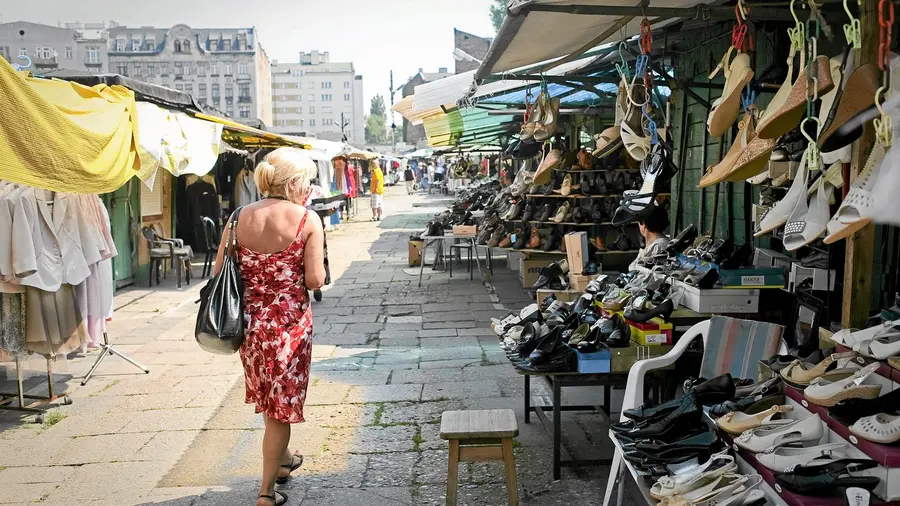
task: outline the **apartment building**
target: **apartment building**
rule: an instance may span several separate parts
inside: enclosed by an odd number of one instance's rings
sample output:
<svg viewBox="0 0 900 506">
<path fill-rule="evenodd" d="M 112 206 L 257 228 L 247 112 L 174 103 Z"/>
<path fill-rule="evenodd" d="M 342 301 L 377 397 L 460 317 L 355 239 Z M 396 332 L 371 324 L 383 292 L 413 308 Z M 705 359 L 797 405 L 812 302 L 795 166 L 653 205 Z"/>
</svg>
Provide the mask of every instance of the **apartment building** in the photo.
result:
<svg viewBox="0 0 900 506">
<path fill-rule="evenodd" d="M 300 53 L 298 63 L 273 62 L 271 67 L 273 112 L 273 131 L 287 134 L 311 136 L 326 140 L 362 143 L 365 139 L 365 130 L 363 86 L 363 76 L 356 75 L 353 63 L 341 62 L 331 62 L 329 52 L 314 51 Z"/>
<path fill-rule="evenodd" d="M 102 23 L 71 23 L 61 26 L 53 26 L 21 21 L 0 23 L 0 56 L 10 62 L 24 64 L 25 60 L 16 58 L 24 55 L 31 59 L 33 72 L 47 72 L 58 69 L 76 70 L 94 73 L 109 72 L 109 63 L 107 53 L 107 32 L 109 25 Z"/>
<path fill-rule="evenodd" d="M 109 29 L 108 48 L 110 71 L 139 80 L 161 85 L 191 94 L 201 102 L 211 105 L 237 121 L 249 123 L 259 119 L 268 127 L 272 126 L 271 77 L 268 57 L 259 42 L 255 28 L 191 28 L 183 23 L 168 28 L 115 26 Z"/>
</svg>

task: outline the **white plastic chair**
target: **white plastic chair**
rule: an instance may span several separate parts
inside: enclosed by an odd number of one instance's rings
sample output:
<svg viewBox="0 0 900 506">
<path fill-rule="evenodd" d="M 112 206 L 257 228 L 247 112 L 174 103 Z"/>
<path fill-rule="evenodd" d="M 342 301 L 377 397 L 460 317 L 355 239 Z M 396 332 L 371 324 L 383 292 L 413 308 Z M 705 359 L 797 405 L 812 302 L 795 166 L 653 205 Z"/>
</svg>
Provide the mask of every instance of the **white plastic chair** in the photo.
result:
<svg viewBox="0 0 900 506">
<path fill-rule="evenodd" d="M 704 351 L 706 349 L 709 336 L 710 321 L 707 320 L 694 325 L 680 338 L 671 351 L 660 357 L 652 358 L 636 362 L 629 371 L 621 412 L 638 407 L 644 403 L 644 378 L 649 371 L 663 368 L 672 365 L 681 356 L 696 337 L 701 336 L 703 340 Z M 616 448 L 609 474 L 603 505 L 609 506 L 615 486 L 619 484 L 616 505 L 622 505 L 624 490 L 622 480 L 626 471 L 621 452 Z M 620 415 L 620 422 L 625 416 Z"/>
</svg>

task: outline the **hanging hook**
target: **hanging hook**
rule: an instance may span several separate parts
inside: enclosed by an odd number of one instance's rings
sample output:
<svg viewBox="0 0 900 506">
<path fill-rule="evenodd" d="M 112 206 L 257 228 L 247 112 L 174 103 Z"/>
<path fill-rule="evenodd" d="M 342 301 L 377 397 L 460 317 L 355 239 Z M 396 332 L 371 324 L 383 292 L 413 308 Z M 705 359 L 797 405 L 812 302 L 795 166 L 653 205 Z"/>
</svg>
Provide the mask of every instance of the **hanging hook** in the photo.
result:
<svg viewBox="0 0 900 506">
<path fill-rule="evenodd" d="M 799 19 L 795 10 L 795 4 L 797 0 L 791 0 L 790 5 L 790 11 L 795 23 L 794 28 L 788 28 L 788 35 L 793 45 L 798 48 L 802 47 L 806 38 L 805 30 L 805 26 Z M 801 9 L 803 5 L 801 2 Z"/>
<path fill-rule="evenodd" d="M 806 152 L 807 170 L 818 170 L 819 168 L 820 153 L 815 140 L 808 134 L 806 126 L 808 121 L 816 124 L 816 130 L 817 132 L 820 126 L 820 122 L 818 118 L 814 116 L 807 116 L 800 125 L 800 132 L 809 144 Z"/>
<path fill-rule="evenodd" d="M 626 82 L 630 80 L 629 70 L 629 66 L 627 61 L 625 57 L 624 51 L 627 50 L 627 44 L 624 40 L 619 43 L 618 52 L 621 64 L 615 64 L 616 69 Z"/>
<path fill-rule="evenodd" d="M 876 91 L 875 100 L 875 105 L 880 114 L 879 118 L 874 119 L 873 123 L 875 130 L 877 139 L 886 147 L 890 147 L 892 142 L 893 133 L 892 122 L 891 118 L 882 107 L 883 102 L 882 98 L 887 89 L 886 87 L 882 86 Z"/>
<path fill-rule="evenodd" d="M 32 62 L 31 58 L 26 55 L 20 55 L 15 58 L 23 60 L 27 63 L 23 65 L 17 63 L 13 64 L 15 70 L 20 71 L 28 68 L 32 66 Z"/>
<path fill-rule="evenodd" d="M 849 23 L 843 25 L 843 30 L 848 44 L 855 49 L 859 49 L 861 46 L 861 31 L 860 20 L 854 17 L 849 8 L 848 4 L 848 0 L 843 0 L 843 8 L 849 19 Z M 859 0 L 857 0 L 857 5 L 859 5 Z"/>
</svg>

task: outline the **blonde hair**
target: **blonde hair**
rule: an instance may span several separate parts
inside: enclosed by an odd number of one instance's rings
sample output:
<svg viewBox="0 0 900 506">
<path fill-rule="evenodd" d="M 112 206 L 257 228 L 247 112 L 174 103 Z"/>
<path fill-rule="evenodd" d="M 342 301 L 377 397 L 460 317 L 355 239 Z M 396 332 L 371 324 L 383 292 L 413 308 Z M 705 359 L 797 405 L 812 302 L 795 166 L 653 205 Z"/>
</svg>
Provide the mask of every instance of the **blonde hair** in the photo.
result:
<svg viewBox="0 0 900 506">
<path fill-rule="evenodd" d="M 261 193 L 267 197 L 283 197 L 301 206 L 309 191 L 310 183 L 317 171 L 316 165 L 310 157 L 301 149 L 290 147 L 282 147 L 268 154 L 263 161 L 259 163 L 255 171 L 254 179 Z"/>
</svg>

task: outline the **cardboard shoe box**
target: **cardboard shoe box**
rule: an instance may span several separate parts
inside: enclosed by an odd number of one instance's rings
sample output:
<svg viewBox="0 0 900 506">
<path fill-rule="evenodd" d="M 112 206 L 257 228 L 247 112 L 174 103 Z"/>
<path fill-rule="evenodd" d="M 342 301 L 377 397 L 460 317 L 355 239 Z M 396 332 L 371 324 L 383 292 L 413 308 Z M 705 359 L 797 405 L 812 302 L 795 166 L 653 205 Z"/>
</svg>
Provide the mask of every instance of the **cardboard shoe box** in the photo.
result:
<svg viewBox="0 0 900 506">
<path fill-rule="evenodd" d="M 453 235 L 463 236 L 470 235 L 475 235 L 477 232 L 477 227 L 474 225 L 454 225 L 452 228 Z"/>
<path fill-rule="evenodd" d="M 557 260 L 559 256 L 534 254 L 528 257 L 522 257 L 519 273 L 520 279 L 523 281 L 523 288 L 530 289 L 540 276 L 540 270 Z"/>
<path fill-rule="evenodd" d="M 570 289 L 582 292 L 586 289 L 589 282 L 594 279 L 595 276 L 590 275 L 578 274 L 573 274 L 569 273 L 569 281 Z"/>
<path fill-rule="evenodd" d="M 408 244 L 408 262 L 410 267 L 420 266 L 422 261 L 422 253 L 424 245 L 424 241 L 418 240 L 410 240 Z"/>
<path fill-rule="evenodd" d="M 566 251 L 570 274 L 582 274 L 584 268 L 587 264 L 588 256 L 588 245 L 587 232 L 570 232 L 564 236 Z"/>
</svg>

